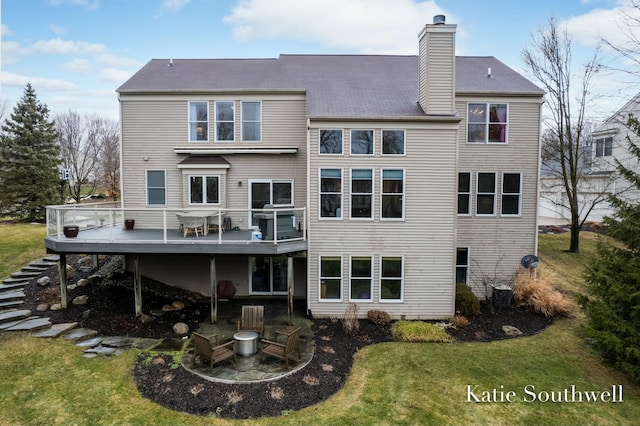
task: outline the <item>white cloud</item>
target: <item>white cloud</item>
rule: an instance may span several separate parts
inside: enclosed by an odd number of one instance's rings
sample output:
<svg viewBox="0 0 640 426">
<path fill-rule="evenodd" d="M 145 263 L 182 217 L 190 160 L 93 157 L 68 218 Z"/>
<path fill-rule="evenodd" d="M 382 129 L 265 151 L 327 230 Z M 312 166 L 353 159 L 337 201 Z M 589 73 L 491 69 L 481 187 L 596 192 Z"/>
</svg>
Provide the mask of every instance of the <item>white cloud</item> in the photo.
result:
<svg viewBox="0 0 640 426">
<path fill-rule="evenodd" d="M 54 33 L 55 34 L 61 35 L 66 33 L 67 31 L 65 27 L 55 24 L 50 24 L 49 27 L 50 31 Z"/>
<path fill-rule="evenodd" d="M 30 48 L 39 53 L 50 54 L 100 54 L 106 51 L 105 45 L 81 41 L 65 40 L 58 38 L 53 39 L 36 41 Z"/>
<path fill-rule="evenodd" d="M 170 13 L 174 13 L 181 9 L 189 4 L 190 0 L 163 0 L 159 14 L 161 14 L 164 12 Z"/>
<path fill-rule="evenodd" d="M 86 59 L 82 59 L 78 58 L 68 62 L 66 62 L 61 65 L 63 69 L 69 72 L 76 73 L 86 74 L 90 73 L 92 69 L 92 65 L 90 61 Z"/>
<path fill-rule="evenodd" d="M 95 1 L 87 0 L 49 0 L 49 4 L 56 6 L 64 4 L 69 4 L 79 6 L 83 6 L 89 9 L 97 9 L 99 6 L 99 0 L 93 0 Z"/>
<path fill-rule="evenodd" d="M 6 24 L 0 24 L 0 35 L 2 36 L 6 36 L 13 35 L 13 33 Z"/>
<path fill-rule="evenodd" d="M 119 69 L 111 68 L 106 68 L 100 72 L 99 76 L 100 80 L 105 81 L 113 82 L 119 84 L 123 83 L 135 73 L 133 72 Z"/>
<path fill-rule="evenodd" d="M 95 60 L 101 64 L 111 67 L 140 67 L 143 63 L 136 59 L 127 58 L 118 56 L 108 53 L 103 53 L 95 57 Z"/>
<path fill-rule="evenodd" d="M 434 1 L 396 0 L 392 2 L 384 0 L 245 0 L 238 2 L 224 21 L 232 26 L 233 35 L 239 40 L 253 40 L 261 38 L 284 38 L 308 40 L 318 42 L 327 48 L 364 53 L 417 54 L 417 34 L 425 24 L 432 22 L 433 16 L 445 12 Z M 450 14 L 447 18 L 448 22 L 456 22 L 456 18 Z"/>
<path fill-rule="evenodd" d="M 15 73 L 0 71 L 0 81 L 2 81 L 3 86 L 16 87 L 24 87 L 27 83 L 31 83 L 37 91 L 43 90 L 47 91 L 52 90 L 77 90 L 78 86 L 72 83 L 59 79 L 51 79 L 40 77 L 33 77 L 15 74 Z"/>
</svg>

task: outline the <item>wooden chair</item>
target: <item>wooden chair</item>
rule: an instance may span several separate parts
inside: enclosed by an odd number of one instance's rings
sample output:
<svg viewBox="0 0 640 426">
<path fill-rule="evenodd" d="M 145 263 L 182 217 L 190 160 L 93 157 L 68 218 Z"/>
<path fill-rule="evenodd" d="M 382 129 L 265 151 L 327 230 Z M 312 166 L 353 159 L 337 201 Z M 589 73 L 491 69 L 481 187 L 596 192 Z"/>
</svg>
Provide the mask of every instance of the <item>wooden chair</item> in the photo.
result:
<svg viewBox="0 0 640 426">
<path fill-rule="evenodd" d="M 217 335 L 207 337 L 201 334 L 194 332 L 192 334 L 195 350 L 195 355 L 201 355 L 210 361 L 210 369 L 213 370 L 213 366 L 217 363 L 233 357 L 236 362 L 235 341 L 233 340 L 223 344 L 218 344 Z M 215 338 L 215 342 L 213 345 L 210 339 Z"/>
<path fill-rule="evenodd" d="M 244 305 L 246 306 L 242 306 L 242 316 L 238 324 L 238 331 L 255 331 L 259 336 L 263 335 L 264 329 L 264 306 Z"/>
<path fill-rule="evenodd" d="M 261 356 L 261 363 L 265 354 L 284 360 L 288 370 L 289 366 L 288 360 L 290 355 L 297 350 L 299 359 L 301 360 L 301 353 L 299 349 L 298 340 L 299 339 L 300 327 L 298 327 L 289 332 L 280 332 L 278 331 L 274 332 L 286 335 L 286 341 L 283 343 L 275 341 L 264 339 L 261 340 L 266 346 L 262 349 Z"/>
</svg>

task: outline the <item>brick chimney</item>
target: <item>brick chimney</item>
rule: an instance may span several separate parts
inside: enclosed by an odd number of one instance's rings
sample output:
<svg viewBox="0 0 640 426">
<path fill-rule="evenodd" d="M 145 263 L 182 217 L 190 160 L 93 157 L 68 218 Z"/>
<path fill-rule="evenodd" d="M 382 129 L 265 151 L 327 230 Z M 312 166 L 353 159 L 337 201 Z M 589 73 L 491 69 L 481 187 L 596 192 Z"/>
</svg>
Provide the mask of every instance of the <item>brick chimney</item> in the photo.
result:
<svg viewBox="0 0 640 426">
<path fill-rule="evenodd" d="M 454 115 L 455 107 L 455 41 L 456 25 L 446 25 L 444 15 L 436 15 L 433 19 L 433 24 L 427 24 L 419 34 L 419 103 L 425 114 L 444 115 Z"/>
</svg>

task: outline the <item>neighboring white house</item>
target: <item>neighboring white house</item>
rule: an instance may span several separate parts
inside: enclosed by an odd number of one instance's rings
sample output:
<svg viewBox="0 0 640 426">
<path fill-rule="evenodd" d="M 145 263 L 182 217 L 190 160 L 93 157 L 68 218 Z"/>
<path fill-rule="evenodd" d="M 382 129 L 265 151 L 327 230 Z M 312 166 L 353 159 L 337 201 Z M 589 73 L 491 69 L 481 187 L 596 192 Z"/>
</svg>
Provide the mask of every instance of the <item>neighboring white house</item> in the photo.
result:
<svg viewBox="0 0 640 426">
<path fill-rule="evenodd" d="M 72 215 L 62 207 L 51 207 L 47 248 L 55 253 L 125 253 L 128 267 L 137 274 L 210 295 L 214 304 L 219 281 L 233 281 L 239 298 L 292 297 L 303 299 L 315 317 L 338 317 L 354 301 L 362 317 L 371 309 L 383 309 L 396 318 L 419 319 L 447 318 L 454 314 L 455 281 L 467 282 L 481 298 L 491 294 L 485 279 L 512 276 L 523 256 L 537 252 L 537 218 L 542 90 L 493 57 L 454 56 L 456 27 L 439 18 L 420 31 L 416 55 L 283 55 L 276 59 L 152 59 L 118 89 L 122 135 L 122 208 L 100 211 L 109 224 L 135 218 L 134 230 L 94 228 L 90 212 L 84 215 L 90 223 L 75 239 L 62 237 L 59 228 Z M 204 235 L 184 235 L 184 214 L 205 218 Z M 101 239 L 91 232 L 111 232 Z"/>
<path fill-rule="evenodd" d="M 610 117 L 600 124 L 592 134 L 592 144 L 586 148 L 585 154 L 586 160 L 583 167 L 584 173 L 580 182 L 580 205 L 585 209 L 592 206 L 594 200 L 600 200 L 588 215 L 587 222 L 601 222 L 604 217 L 613 215 L 613 211 L 607 200 L 609 194 L 616 194 L 621 197 L 633 200 L 640 200 L 640 194 L 623 178 L 617 173 L 615 160 L 619 161 L 628 168 L 640 172 L 640 165 L 637 158 L 629 152 L 627 137 L 631 137 L 637 144 L 637 139 L 626 126 L 629 114 L 640 117 L 640 94 L 638 94 Z M 545 176 L 544 171 L 541 178 L 540 221 L 548 224 L 566 222 L 570 216 L 568 210 L 561 206 L 566 206 L 566 194 L 559 188 L 561 183 L 556 176 Z M 580 216 L 584 217 L 588 211 L 583 210 Z"/>
</svg>

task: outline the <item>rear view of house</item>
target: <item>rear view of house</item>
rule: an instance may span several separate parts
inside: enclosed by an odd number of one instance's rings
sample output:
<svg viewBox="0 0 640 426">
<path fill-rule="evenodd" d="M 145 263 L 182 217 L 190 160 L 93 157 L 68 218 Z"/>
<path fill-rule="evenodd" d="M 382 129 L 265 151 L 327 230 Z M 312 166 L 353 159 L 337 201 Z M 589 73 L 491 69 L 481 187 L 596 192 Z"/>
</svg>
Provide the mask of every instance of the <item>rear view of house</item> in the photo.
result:
<svg viewBox="0 0 640 426">
<path fill-rule="evenodd" d="M 90 218 L 76 239 L 62 237 L 60 227 L 80 214 L 65 207 L 51 207 L 47 248 L 58 253 L 125 253 L 128 267 L 135 273 L 210 296 L 216 304 L 218 282 L 232 281 L 236 297 L 292 297 L 305 300 L 307 309 L 316 317 L 337 317 L 352 303 L 357 303 L 363 316 L 370 309 L 383 309 L 395 318 L 422 319 L 448 318 L 454 314 L 455 281 L 467 282 L 481 298 L 489 294 L 489 284 L 513 273 L 524 255 L 536 253 L 541 90 L 493 57 L 455 57 L 456 25 L 447 25 L 441 15 L 418 34 L 418 56 L 356 55 L 282 55 L 276 59 L 155 59 L 148 63 L 118 89 L 122 135 L 122 206 L 101 211 L 102 223 Z M 134 229 L 126 231 L 115 225 L 125 219 L 135 220 Z"/>
</svg>

